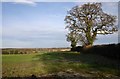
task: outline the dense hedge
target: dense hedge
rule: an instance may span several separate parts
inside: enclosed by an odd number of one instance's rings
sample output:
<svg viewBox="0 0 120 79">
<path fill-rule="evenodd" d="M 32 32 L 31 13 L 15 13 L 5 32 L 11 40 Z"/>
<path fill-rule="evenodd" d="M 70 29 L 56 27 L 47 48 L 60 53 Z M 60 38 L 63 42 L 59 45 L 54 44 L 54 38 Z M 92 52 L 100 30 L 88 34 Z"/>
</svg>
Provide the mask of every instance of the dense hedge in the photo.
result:
<svg viewBox="0 0 120 79">
<path fill-rule="evenodd" d="M 120 60 L 120 42 L 119 44 L 115 44 L 101 45 L 96 45 L 89 48 L 86 48 L 79 46 L 73 49 L 70 49 L 76 51 L 83 53 L 90 53 L 104 56 L 112 59 L 116 59 Z"/>
</svg>

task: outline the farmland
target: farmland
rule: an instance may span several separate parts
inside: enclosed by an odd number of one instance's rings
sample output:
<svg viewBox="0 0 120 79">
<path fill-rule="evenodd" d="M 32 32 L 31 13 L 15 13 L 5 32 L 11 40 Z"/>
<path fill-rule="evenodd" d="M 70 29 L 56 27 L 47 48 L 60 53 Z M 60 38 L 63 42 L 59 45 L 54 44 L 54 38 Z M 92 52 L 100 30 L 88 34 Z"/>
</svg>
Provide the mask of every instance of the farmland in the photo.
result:
<svg viewBox="0 0 120 79">
<path fill-rule="evenodd" d="M 107 58 L 106 57 L 94 54 L 86 54 L 78 52 L 64 51 L 40 51 L 36 53 L 26 54 L 3 54 L 2 57 L 2 75 L 4 78 L 19 77 L 29 77 L 35 75 L 33 76 L 39 77 L 43 77 L 56 75 L 60 77 L 64 77 L 68 76 L 73 77 L 77 76 L 88 77 L 99 77 L 103 78 L 120 77 L 120 76 L 118 68 L 120 65 L 118 62 L 118 61 Z"/>
</svg>

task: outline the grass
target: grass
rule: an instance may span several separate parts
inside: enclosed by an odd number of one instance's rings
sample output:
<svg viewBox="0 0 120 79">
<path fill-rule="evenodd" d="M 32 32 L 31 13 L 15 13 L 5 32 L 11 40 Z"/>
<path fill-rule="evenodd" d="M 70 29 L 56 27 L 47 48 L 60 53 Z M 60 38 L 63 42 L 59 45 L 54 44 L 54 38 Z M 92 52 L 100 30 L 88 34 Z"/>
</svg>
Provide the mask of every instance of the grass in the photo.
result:
<svg viewBox="0 0 120 79">
<path fill-rule="evenodd" d="M 33 54 L 27 54 L 19 55 L 21 54 L 13 55 L 2 55 L 2 62 L 3 60 L 2 67 L 3 71 L 2 74 L 3 76 L 12 77 L 22 77 L 29 76 L 33 74 L 37 76 L 45 75 L 50 74 L 62 72 L 67 72 L 69 70 L 73 72 L 78 73 L 82 75 L 89 76 L 94 76 L 96 77 L 101 75 L 104 76 L 119 76 L 119 71 L 117 70 L 118 66 L 118 62 L 114 61 L 116 60 L 111 60 L 102 56 L 95 55 L 91 54 L 84 54 L 76 52 L 39 52 L 41 53 Z"/>
</svg>

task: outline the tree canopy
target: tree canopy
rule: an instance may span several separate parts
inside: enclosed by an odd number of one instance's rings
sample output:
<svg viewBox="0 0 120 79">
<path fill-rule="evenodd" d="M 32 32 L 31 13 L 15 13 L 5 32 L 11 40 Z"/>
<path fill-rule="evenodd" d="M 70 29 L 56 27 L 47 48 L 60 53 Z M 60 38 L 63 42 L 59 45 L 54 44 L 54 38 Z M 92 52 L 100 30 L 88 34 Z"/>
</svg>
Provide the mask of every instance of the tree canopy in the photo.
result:
<svg viewBox="0 0 120 79">
<path fill-rule="evenodd" d="M 116 30 L 117 32 L 117 28 L 115 24 L 116 20 L 116 16 L 111 15 L 104 12 L 103 12 L 102 8 L 102 4 L 100 3 L 89 3 L 85 4 L 81 6 L 78 5 L 74 7 L 70 10 L 68 11 L 66 16 L 65 19 L 66 25 L 66 29 L 70 30 L 69 31 L 68 35 L 67 36 L 67 41 L 71 42 L 71 46 L 73 44 L 73 40 L 70 39 L 74 39 L 75 44 L 76 43 L 81 42 L 83 46 L 92 45 L 96 38 L 97 34 L 104 34 L 102 35 L 109 34 L 113 34 Z"/>
</svg>

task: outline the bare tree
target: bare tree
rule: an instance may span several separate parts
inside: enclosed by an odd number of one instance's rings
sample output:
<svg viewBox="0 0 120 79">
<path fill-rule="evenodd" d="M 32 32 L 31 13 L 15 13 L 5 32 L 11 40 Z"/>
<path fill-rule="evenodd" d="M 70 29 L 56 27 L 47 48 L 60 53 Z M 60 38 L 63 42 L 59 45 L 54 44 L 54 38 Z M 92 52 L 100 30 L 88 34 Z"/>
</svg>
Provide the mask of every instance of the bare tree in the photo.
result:
<svg viewBox="0 0 120 79">
<path fill-rule="evenodd" d="M 104 34 L 102 35 L 108 34 L 112 34 L 117 31 L 117 27 L 115 25 L 116 20 L 116 16 L 111 15 L 104 12 L 103 12 L 102 8 L 102 4 L 100 3 L 89 3 L 85 4 L 81 6 L 77 6 L 73 7 L 70 11 L 68 11 L 66 18 L 65 16 L 65 21 L 67 26 L 66 27 L 69 31 L 70 33 L 68 33 L 67 38 L 68 39 L 69 37 L 73 37 L 73 38 L 71 39 L 77 39 L 77 43 L 78 41 L 83 42 L 82 43 L 86 48 L 86 46 L 90 46 L 93 45 L 94 42 L 96 38 L 97 34 Z M 72 33 L 74 30 L 75 34 L 80 34 L 75 36 L 79 36 L 79 40 L 78 39 L 78 37 L 74 37 L 72 36 L 71 32 Z M 72 40 L 68 40 L 71 41 L 72 41 Z"/>
</svg>

